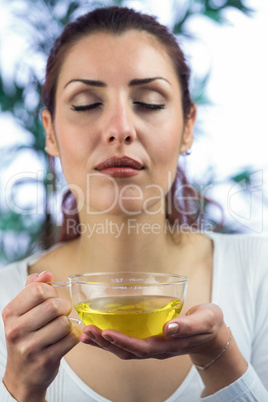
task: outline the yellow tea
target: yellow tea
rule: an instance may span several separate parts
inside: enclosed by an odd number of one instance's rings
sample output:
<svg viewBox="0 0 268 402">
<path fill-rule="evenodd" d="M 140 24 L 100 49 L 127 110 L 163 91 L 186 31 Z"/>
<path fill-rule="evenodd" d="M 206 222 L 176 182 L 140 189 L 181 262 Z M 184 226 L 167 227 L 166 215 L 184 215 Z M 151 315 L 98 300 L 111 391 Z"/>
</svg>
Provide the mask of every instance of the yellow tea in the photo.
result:
<svg viewBox="0 0 268 402">
<path fill-rule="evenodd" d="M 162 334 L 162 331 L 164 323 L 176 317 L 181 311 L 183 304 L 180 300 L 164 296 L 145 296 L 111 297 L 104 297 L 80 303 L 74 306 L 84 324 L 89 325 L 95 325 L 102 329 L 114 329 L 124 333 L 129 336 L 137 337 L 142 339 L 150 336 Z"/>
</svg>

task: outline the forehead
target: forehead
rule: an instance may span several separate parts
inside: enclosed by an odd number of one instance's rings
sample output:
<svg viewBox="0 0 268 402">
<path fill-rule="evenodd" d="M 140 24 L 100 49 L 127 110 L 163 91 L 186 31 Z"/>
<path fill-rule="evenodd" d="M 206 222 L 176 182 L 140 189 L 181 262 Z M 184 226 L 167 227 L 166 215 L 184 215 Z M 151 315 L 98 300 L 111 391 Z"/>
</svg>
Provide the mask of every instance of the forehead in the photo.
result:
<svg viewBox="0 0 268 402">
<path fill-rule="evenodd" d="M 59 76 L 59 86 L 64 84 L 65 80 L 70 80 L 75 78 L 88 77 L 96 79 L 106 80 L 108 84 L 110 79 L 115 83 L 122 83 L 122 79 L 128 81 L 134 78 L 140 78 L 164 75 L 167 79 L 175 81 L 178 86 L 178 81 L 173 63 L 163 45 L 154 37 L 146 32 L 131 30 L 119 35 L 102 32 L 91 34 L 81 39 L 70 48 L 63 63 Z"/>
</svg>

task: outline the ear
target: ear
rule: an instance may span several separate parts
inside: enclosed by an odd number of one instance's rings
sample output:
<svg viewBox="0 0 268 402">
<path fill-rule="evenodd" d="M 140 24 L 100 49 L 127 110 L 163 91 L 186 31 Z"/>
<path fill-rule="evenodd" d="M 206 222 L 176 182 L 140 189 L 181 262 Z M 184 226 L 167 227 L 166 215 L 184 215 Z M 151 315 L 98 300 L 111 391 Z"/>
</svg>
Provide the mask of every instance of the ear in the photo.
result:
<svg viewBox="0 0 268 402">
<path fill-rule="evenodd" d="M 51 115 L 48 109 L 44 109 L 41 114 L 42 120 L 46 135 L 46 145 L 45 149 L 48 154 L 52 156 L 59 156 L 59 151 L 57 141 L 55 136 L 53 124 Z"/>
<path fill-rule="evenodd" d="M 198 106 L 194 105 L 193 106 L 190 113 L 190 117 L 186 120 L 185 119 L 184 131 L 180 148 L 180 154 L 182 154 L 186 152 L 191 148 L 193 141 L 194 129 L 194 125 L 196 118 L 197 111 L 197 107 Z"/>
</svg>

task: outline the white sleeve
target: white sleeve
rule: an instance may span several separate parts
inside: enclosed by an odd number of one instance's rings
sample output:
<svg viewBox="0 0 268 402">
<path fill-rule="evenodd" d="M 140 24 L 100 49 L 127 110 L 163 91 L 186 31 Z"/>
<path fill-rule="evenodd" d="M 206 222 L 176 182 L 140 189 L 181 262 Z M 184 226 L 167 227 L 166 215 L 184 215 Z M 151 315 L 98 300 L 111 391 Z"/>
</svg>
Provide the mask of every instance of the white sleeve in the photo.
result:
<svg viewBox="0 0 268 402">
<path fill-rule="evenodd" d="M 2 380 L 3 377 L 5 372 L 6 362 L 6 350 L 4 330 L 2 318 L 0 318 L 0 401 L 3 402 L 11 402 L 16 401 L 11 395 L 6 388 Z"/>
<path fill-rule="evenodd" d="M 6 351 L 5 336 L 3 323 L 2 318 L 0 313 L 0 401 L 3 402 L 11 402 L 16 401 L 10 394 L 6 388 L 2 380 L 3 377 L 5 372 L 6 364 Z"/>
<path fill-rule="evenodd" d="M 249 364 L 247 371 L 238 380 L 226 387 L 222 389 L 214 394 L 204 398 L 200 398 L 202 402 L 260 402 L 268 402 L 268 392 L 265 388 L 262 382 L 256 373 L 253 367 Z"/>
<path fill-rule="evenodd" d="M 248 369 L 238 380 L 214 394 L 201 399 L 202 402 L 268 402 L 268 305 L 267 301 L 268 289 L 268 238 L 253 242 L 253 248 L 254 252 L 250 253 L 249 259 L 254 270 L 253 279 L 251 284 L 252 297 L 251 302 L 253 303 L 255 315 L 253 319 L 252 327 L 253 329 L 251 354 Z"/>
<path fill-rule="evenodd" d="M 268 239 L 261 247 L 255 260 L 261 269 L 255 271 L 256 280 L 255 293 L 256 302 L 255 303 L 255 319 L 253 324 L 254 334 L 252 344 L 252 349 L 250 361 L 256 372 L 262 381 L 268 391 L 268 304 L 267 300 L 268 294 Z"/>
<path fill-rule="evenodd" d="M 11 402 L 16 401 L 11 395 L 6 388 L 2 381 L 4 376 L 6 367 L 7 355 L 4 326 L 2 318 L 2 312 L 5 306 L 9 303 L 11 299 L 15 297 L 23 287 L 25 282 L 25 278 L 22 275 L 26 276 L 26 272 L 27 268 L 21 269 L 19 263 L 15 263 L 0 269 L 0 336 L 0 402 Z"/>
</svg>

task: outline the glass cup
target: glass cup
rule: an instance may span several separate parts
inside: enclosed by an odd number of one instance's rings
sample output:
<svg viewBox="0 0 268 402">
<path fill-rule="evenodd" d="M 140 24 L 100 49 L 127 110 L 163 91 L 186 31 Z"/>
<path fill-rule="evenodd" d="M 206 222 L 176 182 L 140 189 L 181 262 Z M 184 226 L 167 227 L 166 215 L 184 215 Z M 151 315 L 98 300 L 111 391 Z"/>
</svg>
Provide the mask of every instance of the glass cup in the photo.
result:
<svg viewBox="0 0 268 402">
<path fill-rule="evenodd" d="M 163 326 L 166 322 L 178 316 L 183 306 L 186 294 L 188 280 L 186 277 L 179 275 L 156 273 L 132 272 L 113 272 L 111 273 L 88 273 L 81 275 L 73 275 L 68 277 L 69 282 L 52 282 L 52 286 L 65 286 L 69 287 L 72 303 L 80 318 L 85 325 L 95 325 L 102 330 L 109 329 L 113 329 L 124 333 L 129 336 L 140 338 L 145 338 L 156 335 L 162 334 Z"/>
</svg>

